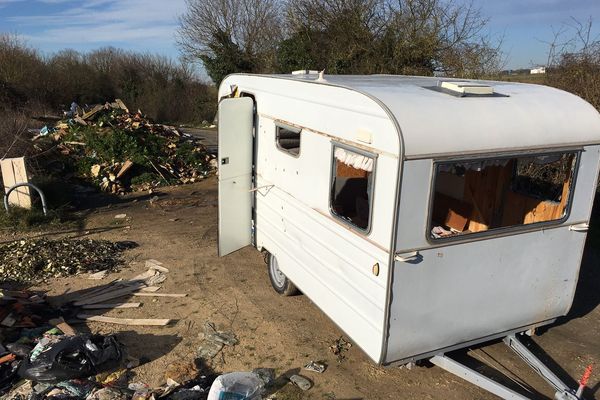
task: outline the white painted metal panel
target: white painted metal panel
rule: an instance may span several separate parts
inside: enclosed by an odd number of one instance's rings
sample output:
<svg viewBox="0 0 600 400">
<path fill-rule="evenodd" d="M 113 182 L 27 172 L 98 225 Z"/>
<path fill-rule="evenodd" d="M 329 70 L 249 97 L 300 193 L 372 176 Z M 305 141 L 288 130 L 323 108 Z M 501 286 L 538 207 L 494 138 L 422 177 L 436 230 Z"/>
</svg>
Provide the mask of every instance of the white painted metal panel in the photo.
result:
<svg viewBox="0 0 600 400">
<path fill-rule="evenodd" d="M 421 251 L 422 260 L 417 263 L 395 262 L 387 360 L 391 362 L 506 331 L 549 320 L 566 314 L 571 305 L 577 280 L 586 233 L 571 231 L 564 227 L 425 250 Z"/>
<path fill-rule="evenodd" d="M 373 231 L 368 235 L 357 234 L 345 224 L 332 216 L 329 210 L 330 180 L 332 160 L 332 138 L 307 130 L 302 131 L 300 156 L 296 158 L 278 149 L 275 144 L 275 123 L 262 115 L 259 122 L 259 147 L 257 157 L 257 186 L 266 188 L 256 192 L 256 214 L 257 246 L 265 248 L 277 256 L 281 270 L 375 362 L 379 362 L 382 346 L 388 275 L 389 249 L 395 187 L 388 180 L 396 174 L 398 160 L 390 155 L 379 155 L 375 172 Z M 343 125 L 346 111 L 331 109 L 329 117 Z M 372 271 L 375 263 L 379 263 L 379 275 L 375 276 Z M 365 124 L 378 119 L 365 117 Z M 255 92 L 260 110 L 260 93 Z M 284 102 L 280 107 L 287 108 Z"/>
<path fill-rule="evenodd" d="M 225 99 L 219 103 L 218 159 L 219 163 L 219 181 L 218 185 L 219 195 L 219 255 L 223 256 L 251 244 L 252 214 L 252 195 L 250 191 L 252 183 L 253 122 L 254 104 L 250 97 Z"/>
<path fill-rule="evenodd" d="M 402 360 L 499 333 L 544 322 L 566 314 L 571 306 L 578 277 L 586 234 L 568 229 L 572 223 L 588 222 L 592 204 L 600 154 L 596 145 L 582 151 L 570 217 L 560 226 L 541 228 L 532 232 L 514 232 L 507 236 L 480 238 L 464 243 L 448 243 L 436 248 L 426 240 L 428 223 L 427 218 L 432 168 L 432 160 L 408 161 L 404 163 L 403 186 L 398 224 L 397 250 L 401 252 L 415 249 L 419 249 L 420 259 L 415 263 L 395 262 L 393 275 L 389 338 L 386 362 Z"/>
<path fill-rule="evenodd" d="M 374 109 L 369 106 L 368 97 L 352 95 L 350 91 L 360 92 L 378 100 L 388 108 L 400 125 L 405 146 L 405 156 L 409 158 L 422 158 L 435 155 L 476 153 L 522 149 L 558 147 L 570 144 L 600 144 L 600 114 L 591 105 L 575 95 L 554 88 L 538 85 L 503 82 L 475 81 L 489 84 L 506 97 L 458 97 L 428 89 L 437 85 L 440 78 L 396 76 L 326 76 L 324 81 L 316 82 L 314 77 L 283 75 L 264 76 L 248 75 L 234 75 L 227 78 L 221 88 L 221 95 L 233 84 L 248 86 L 276 96 L 286 94 L 297 98 L 303 112 L 299 113 L 297 107 L 290 109 L 289 113 L 313 120 L 330 121 L 321 104 L 332 104 L 355 110 L 357 115 L 373 113 Z M 386 136 L 396 134 L 390 131 L 373 131 L 374 148 L 387 141 Z M 310 102 L 320 111 L 305 113 L 304 108 Z M 399 146 L 387 146 L 388 150 L 399 152 Z"/>
</svg>

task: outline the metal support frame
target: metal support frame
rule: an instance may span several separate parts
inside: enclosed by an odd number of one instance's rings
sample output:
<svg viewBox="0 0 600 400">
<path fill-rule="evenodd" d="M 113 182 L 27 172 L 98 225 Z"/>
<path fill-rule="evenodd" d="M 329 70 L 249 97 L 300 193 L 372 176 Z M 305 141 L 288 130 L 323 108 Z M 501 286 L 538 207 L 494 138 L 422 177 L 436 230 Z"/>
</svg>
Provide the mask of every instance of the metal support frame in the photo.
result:
<svg viewBox="0 0 600 400">
<path fill-rule="evenodd" d="M 432 363 L 453 374 L 483 389 L 504 399 L 517 400 L 528 400 L 528 398 L 487 377 L 456 361 L 443 354 L 432 357 L 430 360 Z"/>
<path fill-rule="evenodd" d="M 517 400 L 527 400 L 529 397 L 524 396 L 455 360 L 454 360 L 442 353 L 431 358 L 430 361 L 434 364 L 451 373 L 483 389 L 504 399 Z M 503 339 L 504 343 L 522 359 L 537 373 L 556 390 L 554 400 L 584 400 L 577 396 L 575 390 L 571 389 L 563 382 L 545 365 L 519 341 L 515 335 L 513 334 L 507 336 Z"/>
<path fill-rule="evenodd" d="M 575 390 L 571 389 L 561 380 L 540 360 L 530 351 L 525 346 L 514 334 L 506 336 L 503 340 L 506 345 L 512 350 L 556 390 L 555 399 L 560 400 L 579 400 L 575 394 Z"/>
<path fill-rule="evenodd" d="M 26 186 L 30 187 L 37 191 L 40 196 L 40 197 L 42 204 L 43 212 L 46 217 L 47 213 L 47 209 L 46 200 L 44 195 L 42 191 L 36 186 L 30 183 L 17 183 L 9 188 L 6 192 L 4 199 L 4 206 L 6 210 L 7 214 L 9 211 L 9 204 L 8 200 L 10 195 L 12 191 L 19 187 Z"/>
</svg>

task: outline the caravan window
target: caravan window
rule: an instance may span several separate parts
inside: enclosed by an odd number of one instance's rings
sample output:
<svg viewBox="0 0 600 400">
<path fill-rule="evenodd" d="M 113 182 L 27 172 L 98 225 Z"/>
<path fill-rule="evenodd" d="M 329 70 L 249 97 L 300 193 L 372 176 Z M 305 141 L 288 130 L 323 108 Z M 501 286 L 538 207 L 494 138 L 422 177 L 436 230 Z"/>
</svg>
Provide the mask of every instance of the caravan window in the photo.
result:
<svg viewBox="0 0 600 400">
<path fill-rule="evenodd" d="M 459 236 L 504 228 L 561 220 L 566 217 L 572 192 L 577 153 L 570 152 L 556 154 L 480 160 L 468 160 L 436 163 L 433 199 L 430 215 L 430 237 L 436 239 Z"/>
<path fill-rule="evenodd" d="M 332 214 L 365 232 L 369 230 L 373 197 L 373 174 L 375 163 L 375 159 L 373 155 L 337 145 L 333 146 L 333 166 L 330 205 Z"/>
<path fill-rule="evenodd" d="M 277 147 L 281 150 L 292 155 L 297 157 L 300 153 L 301 135 L 301 129 L 276 125 L 276 139 Z"/>
</svg>

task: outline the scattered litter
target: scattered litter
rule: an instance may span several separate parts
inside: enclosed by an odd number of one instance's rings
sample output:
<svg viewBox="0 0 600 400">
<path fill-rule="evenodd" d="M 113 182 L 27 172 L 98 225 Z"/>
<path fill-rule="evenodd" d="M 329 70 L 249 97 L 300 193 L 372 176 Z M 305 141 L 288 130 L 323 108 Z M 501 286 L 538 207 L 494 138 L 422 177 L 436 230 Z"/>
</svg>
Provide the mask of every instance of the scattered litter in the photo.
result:
<svg viewBox="0 0 600 400">
<path fill-rule="evenodd" d="M 289 379 L 294 385 L 298 387 L 302 390 L 305 391 L 309 390 L 312 386 L 313 385 L 311 381 L 307 378 L 304 377 L 300 375 L 291 375 Z"/>
<path fill-rule="evenodd" d="M 352 346 L 352 344 L 341 336 L 329 347 L 329 348 L 332 353 L 337 356 L 337 360 L 339 364 L 340 363 L 345 359 L 345 357 L 344 353 L 348 351 Z"/>
<path fill-rule="evenodd" d="M 85 400 L 127 400 L 128 396 L 125 393 L 115 388 L 106 387 L 108 388 L 102 388 L 95 391 Z"/>
<path fill-rule="evenodd" d="M 130 242 L 112 242 L 104 240 L 93 240 L 89 239 L 79 240 L 22 239 L 10 243 L 0 244 L 0 275 L 4 280 L 20 282 L 36 282 L 52 277 L 74 275 L 85 272 L 94 272 L 100 270 L 115 270 L 124 264 L 121 253 L 125 250 L 135 246 Z"/>
<path fill-rule="evenodd" d="M 194 379 L 198 374 L 198 370 L 194 362 L 175 362 L 167 366 L 164 376 L 166 381 L 171 380 L 180 384 L 185 384 Z"/>
<path fill-rule="evenodd" d="M 264 391 L 265 386 L 271 383 L 274 373 L 267 375 L 265 373 L 265 369 L 261 369 L 250 372 L 233 372 L 222 375 L 216 378 L 212 385 L 208 394 L 207 400 L 239 399 L 242 400 L 260 400 Z"/>
<path fill-rule="evenodd" d="M 215 325 L 210 322 L 206 322 L 204 328 L 205 341 L 206 340 L 214 341 L 229 346 L 236 346 L 239 342 L 235 334 L 231 332 L 217 331 Z"/>
<path fill-rule="evenodd" d="M 230 346 L 236 346 L 239 342 L 234 333 L 228 332 L 218 331 L 213 323 L 207 321 L 204 326 L 204 339 L 197 352 L 198 357 L 205 359 L 210 359 L 215 357 L 222 349 L 225 345 Z"/>
<path fill-rule="evenodd" d="M 124 219 L 128 216 L 125 214 L 117 214 L 116 216 L 115 214 L 115 219 Z"/>
<path fill-rule="evenodd" d="M 327 366 L 327 365 L 321 362 L 317 361 L 311 361 L 305 365 L 304 368 L 305 369 L 309 371 L 317 372 L 318 373 L 322 373 L 326 370 Z"/>
<path fill-rule="evenodd" d="M 96 280 L 100 280 L 104 278 L 108 275 L 108 270 L 101 270 L 101 271 L 94 273 L 90 274 L 88 277 L 88 279 Z"/>
<path fill-rule="evenodd" d="M 58 383 L 68 380 L 86 378 L 118 367 L 124 358 L 123 347 L 114 336 L 88 335 L 67 336 L 46 334 L 38 343 L 31 353 L 29 357 L 24 359 L 18 371 L 19 375 L 23 378 L 38 382 L 51 383 Z"/>
</svg>

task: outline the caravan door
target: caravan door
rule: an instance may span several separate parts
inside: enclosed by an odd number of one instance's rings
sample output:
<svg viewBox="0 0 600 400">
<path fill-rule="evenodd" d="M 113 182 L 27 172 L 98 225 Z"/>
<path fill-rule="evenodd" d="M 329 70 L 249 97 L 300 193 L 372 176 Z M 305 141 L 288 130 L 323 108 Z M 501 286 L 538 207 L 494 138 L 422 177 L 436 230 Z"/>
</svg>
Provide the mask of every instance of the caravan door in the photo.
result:
<svg viewBox="0 0 600 400">
<path fill-rule="evenodd" d="M 218 244 L 219 256 L 223 256 L 251 244 L 252 236 L 252 168 L 254 104 L 252 99 L 248 97 L 223 99 L 220 103 L 218 113 L 218 160 L 219 164 L 218 195 L 219 199 Z"/>
</svg>

